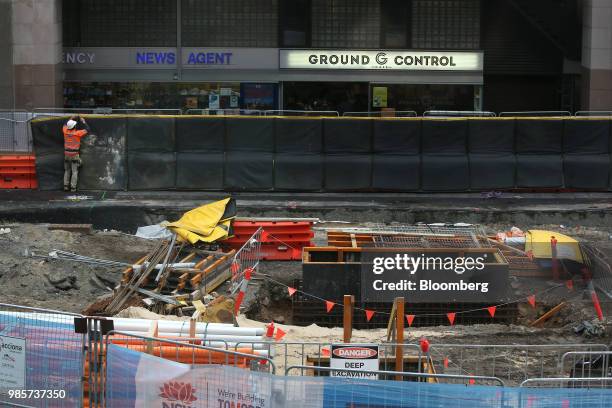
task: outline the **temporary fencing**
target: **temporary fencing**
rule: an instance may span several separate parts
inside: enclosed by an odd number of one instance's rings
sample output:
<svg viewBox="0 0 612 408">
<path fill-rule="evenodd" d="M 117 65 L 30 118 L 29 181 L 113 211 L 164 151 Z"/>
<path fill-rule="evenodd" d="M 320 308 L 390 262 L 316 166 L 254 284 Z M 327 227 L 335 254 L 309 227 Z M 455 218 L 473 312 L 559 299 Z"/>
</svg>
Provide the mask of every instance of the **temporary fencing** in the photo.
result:
<svg viewBox="0 0 612 408">
<path fill-rule="evenodd" d="M 493 112 L 487 111 L 458 111 L 436 110 L 432 110 L 423 112 L 423 117 L 494 117 L 497 115 Z"/>
<path fill-rule="evenodd" d="M 563 354 L 560 363 L 559 375 L 563 378 L 568 372 L 570 377 L 591 378 L 598 377 L 596 378 L 611 377 L 610 366 L 610 359 L 612 352 L 608 351 L 570 351 Z"/>
<path fill-rule="evenodd" d="M 402 111 L 393 110 L 389 111 L 385 111 L 363 112 L 345 112 L 341 115 L 344 117 L 418 117 L 417 113 L 414 111 Z"/>
<path fill-rule="evenodd" d="M 86 165 L 80 178 L 81 188 L 88 190 L 169 190 L 173 189 L 241 191 L 356 191 L 379 192 L 422 191 L 494 191 L 517 189 L 573 189 L 593 191 L 610 191 L 610 119 L 577 117 L 463 118 L 369 118 L 238 116 L 179 116 L 99 115 L 88 121 L 100 144 L 84 140 L 81 154 Z M 61 133 L 65 118 L 48 118 L 32 121 L 32 129 L 36 153 L 40 190 L 61 190 L 63 175 Z"/>
<path fill-rule="evenodd" d="M 585 408 L 608 407 L 612 402 L 612 389 L 533 389 L 478 385 L 479 381 L 491 381 L 499 383 L 498 379 L 473 377 L 469 385 L 426 382 L 375 380 L 356 378 L 332 377 L 276 376 L 266 373 L 244 370 L 229 366 L 209 365 L 195 366 L 169 361 L 114 345 L 108 345 L 106 406 L 110 408 L 132 406 L 170 406 L 174 405 L 195 407 L 287 407 L 298 406 L 307 408 L 334 407 L 419 407 L 423 408 L 444 407 L 489 407 L 493 408 L 562 407 L 580 406 Z M 421 375 L 414 373 L 402 373 L 408 376 L 439 378 L 454 377 Z"/>
<path fill-rule="evenodd" d="M 264 116 L 303 116 L 326 117 L 338 117 L 340 116 L 338 111 L 332 111 L 300 110 L 266 110 L 262 112 Z"/>
<path fill-rule="evenodd" d="M 261 245 L 263 229 L 259 227 L 235 254 L 230 267 L 232 276 L 231 278 L 232 284 L 231 293 L 237 293 L 234 308 L 235 316 L 239 312 L 241 304 L 245 296 L 247 289 L 252 277 L 257 271 L 261 257 Z"/>
<path fill-rule="evenodd" d="M 574 116 L 612 116 L 612 111 L 577 111 Z"/>
<path fill-rule="evenodd" d="M 237 115 L 258 116 L 262 115 L 262 110 L 244 109 L 189 109 L 184 113 L 187 115 Z"/>
<path fill-rule="evenodd" d="M 32 113 L 22 110 L 0 110 L 0 152 L 30 152 L 32 149 L 32 142 L 31 131 L 29 122 L 33 117 Z"/>
<path fill-rule="evenodd" d="M 515 111 L 511 112 L 500 112 L 498 117 L 568 117 L 573 115 L 568 111 Z"/>
<path fill-rule="evenodd" d="M 85 335 L 75 333 L 74 322 L 80 315 L 51 310 L 4 304 L 0 304 L 0 340 L 2 352 L 0 357 L 1 365 L 1 384 L 11 384 L 5 388 L 0 388 L 0 405 L 5 406 L 51 407 L 64 407 L 71 408 L 82 404 L 82 384 Z M 10 394 L 9 390 L 34 390 L 30 393 Z"/>
<path fill-rule="evenodd" d="M 559 375 L 559 365 L 565 353 L 570 351 L 589 352 L 608 352 L 608 347 L 603 344 L 545 344 L 533 345 L 521 344 L 499 345 L 464 344 L 431 344 L 429 351 L 432 360 L 436 368 L 436 372 L 452 374 L 472 374 L 484 376 L 492 376 L 500 378 L 508 385 L 517 385 L 528 378 L 552 376 Z"/>
</svg>

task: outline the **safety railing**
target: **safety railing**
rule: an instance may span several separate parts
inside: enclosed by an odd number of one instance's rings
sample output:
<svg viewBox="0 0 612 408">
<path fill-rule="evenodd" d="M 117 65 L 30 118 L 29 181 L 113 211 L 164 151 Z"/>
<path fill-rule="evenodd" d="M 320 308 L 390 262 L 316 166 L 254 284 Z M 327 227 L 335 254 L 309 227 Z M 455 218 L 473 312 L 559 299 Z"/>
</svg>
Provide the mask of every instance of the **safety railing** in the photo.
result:
<svg viewBox="0 0 612 408">
<path fill-rule="evenodd" d="M 301 376 L 306 371 L 334 373 L 347 373 L 346 377 L 358 376 L 365 374 L 376 375 L 380 379 L 392 380 L 399 376 L 403 377 L 414 378 L 418 380 L 436 380 L 436 382 L 451 382 L 453 381 L 468 385 L 478 382 L 487 385 L 492 385 L 504 386 L 504 382 L 500 379 L 495 377 L 481 376 L 458 375 L 440 374 L 426 373 L 373 370 L 350 369 L 342 368 L 343 369 L 326 367 L 301 365 L 294 365 L 286 368 L 284 373 L 287 377 L 292 370 L 301 370 Z"/>
<path fill-rule="evenodd" d="M 340 116 L 338 111 L 330 111 L 326 110 L 324 111 L 320 111 L 312 110 L 314 111 L 304 110 L 267 110 L 263 111 L 263 116 L 308 116 L 323 117 L 321 116 L 328 117 L 338 117 Z"/>
<path fill-rule="evenodd" d="M 82 316 L 76 314 L 59 311 L 0 303 L 0 341 L 2 345 L 2 377 L 0 383 L 6 387 L 0 386 L 0 406 L 57 407 L 69 407 L 82 406 L 83 389 L 82 384 L 85 339 L 85 335 L 75 333 L 74 319 Z"/>
<path fill-rule="evenodd" d="M 568 375 L 573 378 L 612 377 L 610 369 L 610 359 L 612 352 L 608 351 L 571 351 L 563 354 L 560 363 L 560 368 L 559 372 L 560 376 L 564 376 Z M 566 364 L 569 362 L 569 366 Z"/>
<path fill-rule="evenodd" d="M 246 291 L 246 287 L 251 278 L 251 275 L 256 273 L 261 259 L 261 249 L 263 228 L 259 227 L 253 234 L 234 255 L 230 268 L 232 273 L 232 288 L 231 293 L 236 293 L 239 289 L 241 292 Z"/>
<path fill-rule="evenodd" d="M 575 111 L 575 116 L 612 116 L 612 111 L 577 111 L 576 113 Z"/>
<path fill-rule="evenodd" d="M 559 363 L 564 353 L 571 351 L 590 352 L 605 352 L 609 350 L 605 344 L 549 344 L 531 345 L 521 344 L 499 345 L 465 344 L 431 344 L 429 351 L 430 355 L 436 367 L 437 372 L 457 374 L 473 374 L 498 377 L 504 380 L 506 384 L 513 385 L 532 377 L 542 377 L 558 375 Z"/>
<path fill-rule="evenodd" d="M 423 112 L 423 117 L 494 117 L 497 115 L 493 112 L 487 111 L 459 111 L 437 110 L 431 110 Z"/>
<path fill-rule="evenodd" d="M 345 112 L 341 115 L 344 117 L 416 117 L 418 116 L 416 112 L 411 110 L 405 111 L 399 111 L 396 110 L 392 111 L 383 111 L 361 112 Z"/>
<path fill-rule="evenodd" d="M 185 115 L 235 115 L 254 116 L 258 116 L 262 115 L 262 110 L 246 109 L 189 109 L 185 111 Z"/>
<path fill-rule="evenodd" d="M 589 270 L 592 276 L 592 284 L 603 293 L 608 299 L 612 299 L 612 260 L 603 252 L 599 249 L 587 243 L 582 242 L 580 245 L 580 250 L 586 255 L 585 259 L 588 259 L 589 263 Z"/>
<path fill-rule="evenodd" d="M 514 112 L 503 112 L 499 113 L 498 117 L 569 117 L 573 115 L 568 111 L 516 111 Z"/>
<path fill-rule="evenodd" d="M 182 115 L 182 109 L 172 108 L 119 108 L 97 107 L 95 108 L 35 108 L 31 111 L 35 116 L 48 115 L 56 116 L 61 116 L 75 114 L 99 114 L 103 115 L 120 114 L 130 114 L 139 115 L 143 114 L 160 115 Z"/>
<path fill-rule="evenodd" d="M 310 342 L 260 341 L 241 341 L 234 346 L 234 348 L 248 347 L 266 349 L 269 355 L 273 356 L 277 369 L 281 371 L 292 365 L 305 365 L 328 366 L 332 344 L 338 343 L 326 342 Z M 422 355 L 419 345 L 413 344 L 382 343 L 378 344 L 379 362 L 379 367 L 384 370 L 392 370 L 396 368 L 396 351 L 399 344 L 402 348 L 404 367 L 409 368 L 415 372 L 422 372 L 423 368 L 427 363 L 426 356 Z"/>
<path fill-rule="evenodd" d="M 612 388 L 612 377 L 604 378 L 599 377 L 591 378 L 578 378 L 556 377 L 548 377 L 544 378 L 530 378 L 522 382 L 518 387 L 527 388 Z M 599 405 L 603 407 L 604 405 Z"/>
</svg>

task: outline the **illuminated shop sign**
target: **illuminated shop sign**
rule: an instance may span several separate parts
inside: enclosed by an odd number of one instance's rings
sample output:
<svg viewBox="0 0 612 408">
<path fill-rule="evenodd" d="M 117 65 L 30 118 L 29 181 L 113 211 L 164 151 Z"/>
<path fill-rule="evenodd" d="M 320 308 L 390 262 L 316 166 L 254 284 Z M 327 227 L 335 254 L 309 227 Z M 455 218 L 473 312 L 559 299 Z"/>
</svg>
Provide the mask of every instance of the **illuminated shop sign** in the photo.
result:
<svg viewBox="0 0 612 408">
<path fill-rule="evenodd" d="M 450 71 L 483 71 L 483 52 L 477 52 L 411 51 L 333 50 L 280 50 L 280 69 L 339 69 L 362 70 L 417 70 Z"/>
</svg>

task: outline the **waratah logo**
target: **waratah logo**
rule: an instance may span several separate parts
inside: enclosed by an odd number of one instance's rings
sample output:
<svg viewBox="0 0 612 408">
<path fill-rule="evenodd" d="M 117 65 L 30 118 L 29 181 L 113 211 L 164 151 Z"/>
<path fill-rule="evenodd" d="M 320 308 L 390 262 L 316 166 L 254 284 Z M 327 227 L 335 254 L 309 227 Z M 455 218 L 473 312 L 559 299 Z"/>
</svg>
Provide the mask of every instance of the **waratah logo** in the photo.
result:
<svg viewBox="0 0 612 408">
<path fill-rule="evenodd" d="M 185 404 L 189 404 L 197 400 L 197 397 L 193 394 L 195 394 L 196 390 L 190 383 L 174 382 L 167 382 L 169 383 L 164 383 L 163 387 L 159 387 L 161 392 L 159 396 L 170 401 L 179 401 Z"/>
</svg>

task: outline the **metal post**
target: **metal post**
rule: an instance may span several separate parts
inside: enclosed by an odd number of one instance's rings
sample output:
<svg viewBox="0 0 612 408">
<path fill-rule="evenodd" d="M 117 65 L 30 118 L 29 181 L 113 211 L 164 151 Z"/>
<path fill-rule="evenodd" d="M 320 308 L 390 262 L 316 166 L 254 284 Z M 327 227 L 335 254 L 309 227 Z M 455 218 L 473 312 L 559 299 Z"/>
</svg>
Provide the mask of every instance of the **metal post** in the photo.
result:
<svg viewBox="0 0 612 408">
<path fill-rule="evenodd" d="M 343 327 L 344 331 L 343 336 L 343 343 L 350 343 L 352 336 L 353 307 L 354 305 L 354 295 L 344 295 L 344 304 Z"/>
<path fill-rule="evenodd" d="M 396 307 L 396 336 L 395 365 L 395 371 L 399 372 L 404 371 L 403 351 L 404 333 L 404 304 L 405 302 L 403 297 L 399 297 L 395 299 Z M 402 380 L 401 376 L 397 376 L 396 380 L 400 381 Z"/>
<path fill-rule="evenodd" d="M 551 257 L 552 265 L 553 279 L 555 280 L 559 280 L 560 278 L 558 261 L 557 254 L 557 240 L 555 236 L 551 236 Z"/>
</svg>

